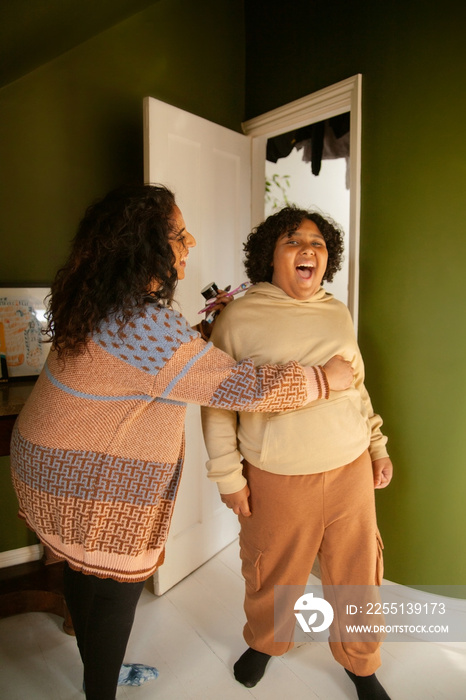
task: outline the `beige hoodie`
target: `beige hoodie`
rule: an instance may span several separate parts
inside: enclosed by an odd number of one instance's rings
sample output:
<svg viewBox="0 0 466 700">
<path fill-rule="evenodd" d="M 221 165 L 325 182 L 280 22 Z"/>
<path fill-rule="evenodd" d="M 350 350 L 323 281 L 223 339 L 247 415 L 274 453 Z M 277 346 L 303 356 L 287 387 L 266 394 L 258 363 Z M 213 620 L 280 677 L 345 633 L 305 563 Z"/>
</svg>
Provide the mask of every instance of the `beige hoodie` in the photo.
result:
<svg viewBox="0 0 466 700">
<path fill-rule="evenodd" d="M 372 460 L 387 456 L 386 439 L 380 429 L 383 420 L 373 412 L 369 396 L 364 386 L 364 366 L 355 336 L 352 320 L 347 307 L 322 288 L 309 300 L 297 300 L 288 296 L 283 290 L 269 283 L 260 283 L 249 289 L 245 296 L 229 304 L 216 321 L 211 339 L 214 344 L 238 360 L 252 358 L 256 366 L 267 363 L 282 364 L 294 359 L 303 365 L 324 365 L 332 356 L 339 354 L 351 362 L 355 372 L 352 388 L 342 392 L 331 392 L 328 399 L 321 399 L 299 409 L 277 413 L 236 413 L 221 409 L 202 408 L 202 422 L 209 459 L 207 466 L 209 479 L 217 482 L 220 493 L 227 494 L 241 490 L 246 483 L 242 473 L 242 456 L 254 466 L 273 473 L 286 475 L 319 473 L 340 467 L 355 460 L 368 447 Z"/>
</svg>

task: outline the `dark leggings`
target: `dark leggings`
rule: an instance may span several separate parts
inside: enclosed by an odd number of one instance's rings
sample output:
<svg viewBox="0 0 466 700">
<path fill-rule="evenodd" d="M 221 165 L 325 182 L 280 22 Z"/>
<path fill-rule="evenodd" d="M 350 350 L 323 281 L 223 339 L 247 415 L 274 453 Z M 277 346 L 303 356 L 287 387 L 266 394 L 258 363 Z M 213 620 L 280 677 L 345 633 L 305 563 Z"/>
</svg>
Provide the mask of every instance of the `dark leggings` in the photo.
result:
<svg viewBox="0 0 466 700">
<path fill-rule="evenodd" d="M 78 646 L 84 667 L 85 692 L 87 700 L 115 700 L 118 678 L 132 626 L 138 600 L 146 582 L 124 583 L 108 578 L 102 579 L 75 571 L 65 564 L 64 573 L 64 590 L 66 602 L 72 619 Z"/>
</svg>

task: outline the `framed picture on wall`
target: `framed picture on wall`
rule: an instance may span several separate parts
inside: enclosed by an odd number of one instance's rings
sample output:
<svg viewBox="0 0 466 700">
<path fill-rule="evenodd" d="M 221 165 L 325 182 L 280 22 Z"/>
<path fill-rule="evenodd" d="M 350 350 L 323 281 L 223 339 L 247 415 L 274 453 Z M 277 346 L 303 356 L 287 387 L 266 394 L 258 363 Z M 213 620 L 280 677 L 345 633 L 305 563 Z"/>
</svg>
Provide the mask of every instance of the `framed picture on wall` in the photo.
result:
<svg viewBox="0 0 466 700">
<path fill-rule="evenodd" d="M 40 372 L 44 364 L 50 348 L 50 343 L 44 342 L 45 338 L 42 332 L 46 326 L 45 314 L 46 310 L 46 298 L 51 289 L 45 287 L 11 288 L 0 288 L 0 356 L 3 380 L 6 368 L 8 379 L 13 379 L 37 376 Z"/>
</svg>

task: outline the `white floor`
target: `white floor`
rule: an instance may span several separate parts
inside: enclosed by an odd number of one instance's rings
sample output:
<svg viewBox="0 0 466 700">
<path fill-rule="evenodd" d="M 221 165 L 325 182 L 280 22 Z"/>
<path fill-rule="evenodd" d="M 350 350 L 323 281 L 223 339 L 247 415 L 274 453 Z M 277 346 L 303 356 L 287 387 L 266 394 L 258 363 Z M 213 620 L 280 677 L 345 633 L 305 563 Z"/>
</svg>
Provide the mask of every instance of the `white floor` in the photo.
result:
<svg viewBox="0 0 466 700">
<path fill-rule="evenodd" d="M 118 688 L 117 700 L 234 700 L 251 697 L 260 700 L 315 700 L 357 700 L 354 686 L 332 657 L 326 643 L 305 643 L 280 658 L 272 659 L 261 682 L 254 689 L 247 689 L 235 681 L 231 671 L 233 663 L 246 647 L 241 635 L 244 618 L 242 607 L 243 588 L 238 555 L 238 546 L 235 542 L 159 599 L 147 590 L 143 591 L 125 660 L 155 665 L 161 671 L 158 679 L 139 688 L 123 687 Z M 0 697 L 4 700 L 85 700 L 81 689 L 82 669 L 74 638 L 63 633 L 60 618 L 43 613 L 31 613 L 0 620 Z M 383 665 L 377 674 L 393 700 L 466 700 L 466 644 L 419 643 L 386 643 L 382 649 Z"/>
</svg>

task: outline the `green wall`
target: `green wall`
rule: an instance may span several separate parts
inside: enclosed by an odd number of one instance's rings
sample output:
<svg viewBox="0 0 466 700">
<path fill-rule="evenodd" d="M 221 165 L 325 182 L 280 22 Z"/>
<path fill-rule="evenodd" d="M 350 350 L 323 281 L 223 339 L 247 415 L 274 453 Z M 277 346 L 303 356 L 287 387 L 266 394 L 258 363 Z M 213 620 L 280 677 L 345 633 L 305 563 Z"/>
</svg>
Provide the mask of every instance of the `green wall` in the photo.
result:
<svg viewBox="0 0 466 700">
<path fill-rule="evenodd" d="M 2 253 L 0 259 L 0 283 L 49 283 L 66 254 L 68 243 L 85 208 L 91 201 L 122 182 L 143 179 L 142 102 L 144 96 L 150 95 L 238 131 L 244 114 L 244 25 L 242 0 L 199 0 L 159 0 L 156 4 L 61 56 L 0 90 L 0 230 L 2 234 Z"/>
<path fill-rule="evenodd" d="M 87 204 L 113 187 L 125 181 L 143 181 L 142 101 L 144 96 L 150 95 L 238 131 L 244 115 L 244 20 L 242 0 L 159 0 L 156 4 L 59 57 L 0 90 L 0 230 L 1 234 L 0 285 L 49 285 L 66 255 L 69 243 Z M 16 503 L 9 482 L 8 458 L 2 458 L 0 464 L 2 483 L 2 514 L 0 537 L 0 552 L 30 544 L 30 534 L 15 517 Z"/>
<path fill-rule="evenodd" d="M 2 234 L 0 284 L 49 284 L 66 251 L 78 220 L 89 201 L 124 180 L 142 179 L 142 97 L 148 94 L 239 131 L 239 122 L 358 73 L 363 73 L 363 110 L 360 340 L 367 367 L 367 382 L 376 410 L 382 414 L 397 475 L 388 490 L 377 493 L 379 521 L 385 542 L 386 578 L 409 585 L 466 584 L 464 491 L 466 486 L 464 426 L 466 422 L 464 302 L 465 298 L 466 220 L 466 93 L 464 89 L 466 8 L 452 1 L 393 0 L 389 3 L 339 0 L 268 0 L 266 9 L 254 0 L 246 0 L 246 72 L 242 0 L 160 0 L 157 4 L 0 90 L 0 230 Z M 2 525 L 0 551 L 29 544 L 27 531 L 18 529 L 13 500 L 7 495 L 8 523 Z M 1 459 L 2 474 L 8 461 Z"/>
<path fill-rule="evenodd" d="M 291 8 L 274 0 L 268 3 L 266 26 L 254 1 L 247 0 L 246 117 L 250 118 L 357 73 L 363 74 L 362 206 L 359 338 L 366 365 L 368 387 L 376 409 L 384 418 L 396 474 L 388 490 L 376 493 L 379 523 L 385 542 L 385 576 L 405 585 L 466 584 L 466 510 L 463 503 L 466 490 L 466 347 L 465 303 L 466 299 L 466 92 L 464 85 L 466 62 L 466 6 L 455 2 L 393 1 L 389 3 L 336 0 L 294 0 Z"/>
</svg>

